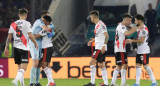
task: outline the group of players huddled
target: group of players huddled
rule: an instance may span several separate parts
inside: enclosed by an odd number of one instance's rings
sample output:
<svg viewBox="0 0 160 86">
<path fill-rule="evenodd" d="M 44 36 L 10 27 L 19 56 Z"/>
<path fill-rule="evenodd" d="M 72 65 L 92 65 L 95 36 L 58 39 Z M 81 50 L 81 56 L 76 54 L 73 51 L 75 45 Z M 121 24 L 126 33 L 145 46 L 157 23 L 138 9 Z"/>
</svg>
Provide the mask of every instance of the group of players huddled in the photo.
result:
<svg viewBox="0 0 160 86">
<path fill-rule="evenodd" d="M 14 49 L 14 56 L 15 64 L 19 65 L 18 66 L 18 69 L 17 74 L 15 78 L 11 83 L 15 86 L 18 86 L 18 81 L 20 81 L 21 86 L 25 86 L 24 81 L 24 73 L 26 70 L 29 60 L 30 55 L 31 55 L 33 64 L 30 73 L 30 86 L 42 86 L 39 82 L 39 80 L 41 72 L 41 67 L 42 67 L 48 79 L 48 84 L 45 86 L 56 86 L 56 85 L 52 77 L 52 71 L 50 67 L 50 62 L 52 55 L 53 51 L 52 38 L 55 34 L 54 31 L 54 25 L 50 22 L 52 22 L 52 20 L 50 16 L 48 11 L 42 11 L 41 14 L 41 18 L 36 20 L 32 27 L 29 21 L 26 21 L 27 16 L 28 14 L 28 10 L 24 8 L 20 9 L 19 10 L 19 20 L 16 21 L 11 24 L 9 30 L 7 39 L 4 53 L 7 57 L 10 53 L 8 49 L 9 43 L 11 43 L 12 37 L 13 35 L 14 40 L 13 45 Z M 35 83 L 34 81 L 35 78 Z"/>
<path fill-rule="evenodd" d="M 18 81 L 20 81 L 21 86 L 25 86 L 24 81 L 24 73 L 27 67 L 29 60 L 30 55 L 31 55 L 33 64 L 30 73 L 30 86 L 42 86 L 39 82 L 40 75 L 41 71 L 41 67 L 42 67 L 48 79 L 48 84 L 45 86 L 54 86 L 56 85 L 52 77 L 52 71 L 50 67 L 50 62 L 53 51 L 52 38 L 55 35 L 54 30 L 54 25 L 51 23 L 52 21 L 48 11 L 42 11 L 41 14 L 41 18 L 36 20 L 33 26 L 27 21 L 26 20 L 28 12 L 25 8 L 21 8 L 23 9 L 19 9 L 19 20 L 16 21 L 11 24 L 9 30 L 5 48 L 5 55 L 8 56 L 9 52 L 8 47 L 11 42 L 13 36 L 14 40 L 13 44 L 14 48 L 14 58 L 15 62 L 18 66 L 17 76 L 15 78 L 12 82 L 13 86 L 18 86 Z M 118 86 L 114 83 L 116 83 L 117 77 L 120 72 L 121 74 L 121 86 L 127 86 L 126 81 L 127 63 L 128 63 L 126 51 L 126 44 L 129 43 L 133 43 L 131 42 L 137 43 L 138 48 L 136 58 L 136 82 L 133 86 L 140 86 L 141 68 L 142 63 L 144 65 L 143 66 L 149 75 L 152 82 L 151 86 L 158 86 L 158 84 L 155 79 L 152 70 L 148 65 L 149 61 L 149 57 L 150 49 L 148 45 L 148 41 L 149 33 L 148 29 L 144 24 L 144 17 L 138 13 L 135 17 L 135 23 L 138 27 L 130 27 L 131 22 L 132 20 L 132 16 L 127 13 L 123 15 L 123 21 L 118 25 L 116 29 L 115 42 L 114 48 L 115 54 L 116 64 L 116 68 L 113 73 L 113 77 L 112 79 L 111 86 Z M 102 77 L 104 81 L 104 82 L 99 85 L 104 86 L 109 86 L 105 64 L 105 54 L 107 50 L 107 44 L 109 37 L 106 25 L 100 20 L 99 19 L 99 12 L 95 10 L 90 12 L 91 23 L 92 22 L 96 24 L 94 32 L 96 37 L 88 42 L 88 46 L 91 46 L 91 43 L 95 41 L 95 50 L 93 54 L 92 58 L 90 62 L 90 68 L 91 80 L 89 84 L 83 85 L 86 86 L 96 86 L 95 83 L 96 65 L 95 67 L 96 62 L 98 62 L 101 69 Z M 132 34 L 137 31 L 138 32 L 137 39 L 126 39 L 126 37 L 131 35 Z M 34 81 L 35 78 L 35 83 Z"/>
<path fill-rule="evenodd" d="M 149 59 L 150 49 L 148 45 L 149 32 L 147 27 L 144 24 L 144 20 L 145 20 L 143 16 L 139 14 L 137 14 L 134 18 L 136 26 L 137 27 L 130 27 L 131 22 L 132 20 L 132 16 L 126 13 L 123 15 L 123 19 L 121 23 L 120 22 L 116 29 L 115 39 L 114 48 L 115 55 L 116 67 L 113 73 L 112 81 L 111 82 L 110 86 L 118 86 L 116 83 L 117 77 L 120 72 L 121 74 L 121 86 L 129 86 L 126 82 L 126 74 L 128 65 L 126 64 L 128 63 L 126 51 L 126 44 L 129 43 L 133 43 L 131 42 L 137 43 L 137 47 L 136 64 L 136 83 L 133 85 L 131 86 L 140 86 L 140 79 L 142 70 L 141 69 L 141 65 L 142 65 L 149 75 L 150 78 L 152 82 L 151 86 L 158 86 L 158 84 L 154 77 L 154 75 L 151 68 L 149 66 Z M 91 40 L 88 42 L 88 46 L 91 46 L 91 43 L 95 41 L 95 50 L 93 54 L 92 58 L 90 62 L 90 70 L 91 79 L 90 83 L 89 83 L 83 86 L 96 86 L 95 83 L 96 65 L 95 67 L 96 62 L 98 62 L 101 69 L 102 77 L 104 82 L 99 84 L 101 85 L 99 86 L 109 86 L 105 64 L 105 51 L 107 51 L 107 44 L 109 37 L 106 25 L 100 20 L 99 19 L 99 12 L 95 10 L 94 10 L 90 12 L 90 14 L 91 22 L 95 24 L 95 30 L 94 28 L 95 38 Z M 132 34 L 137 31 L 138 32 L 137 37 L 137 39 L 127 39 L 127 36 L 133 35 Z"/>
</svg>

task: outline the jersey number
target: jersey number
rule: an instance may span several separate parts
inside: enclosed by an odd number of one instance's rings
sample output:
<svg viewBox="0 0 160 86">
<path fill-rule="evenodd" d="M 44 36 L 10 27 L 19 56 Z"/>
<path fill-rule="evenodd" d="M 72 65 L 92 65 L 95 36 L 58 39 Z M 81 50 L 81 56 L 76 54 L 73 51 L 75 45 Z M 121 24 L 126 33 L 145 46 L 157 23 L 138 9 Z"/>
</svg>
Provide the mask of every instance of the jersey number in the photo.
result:
<svg viewBox="0 0 160 86">
<path fill-rule="evenodd" d="M 17 32 L 16 36 L 18 37 L 22 37 L 22 32 L 18 27 L 17 25 L 16 30 L 16 34 Z"/>
</svg>

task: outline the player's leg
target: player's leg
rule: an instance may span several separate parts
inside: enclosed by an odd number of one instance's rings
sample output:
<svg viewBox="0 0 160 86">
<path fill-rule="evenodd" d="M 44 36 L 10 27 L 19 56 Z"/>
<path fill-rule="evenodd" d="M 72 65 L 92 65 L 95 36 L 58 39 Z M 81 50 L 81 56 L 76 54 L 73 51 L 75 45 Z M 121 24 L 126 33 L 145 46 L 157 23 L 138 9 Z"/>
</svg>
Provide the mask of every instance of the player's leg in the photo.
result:
<svg viewBox="0 0 160 86">
<path fill-rule="evenodd" d="M 133 85 L 131 86 L 140 86 L 140 79 L 142 71 L 141 67 L 143 59 L 143 57 L 142 59 L 140 54 L 137 54 L 136 57 L 136 83 Z"/>
<path fill-rule="evenodd" d="M 120 52 L 121 57 L 122 61 L 121 75 L 121 86 L 128 86 L 126 83 L 126 74 L 128 66 L 127 62 L 128 64 L 127 60 L 127 56 L 125 52 Z"/>
<path fill-rule="evenodd" d="M 104 83 L 100 85 L 103 86 L 109 86 L 108 81 L 107 73 L 105 65 L 105 62 L 99 62 L 99 66 L 101 70 L 102 76 Z"/>
<path fill-rule="evenodd" d="M 42 66 L 45 73 L 48 79 L 48 82 L 47 86 L 51 86 L 49 85 L 54 86 L 56 85 L 52 77 L 52 71 L 50 67 L 50 63 L 53 51 L 53 48 L 52 47 L 48 48 L 42 49 L 43 59 L 43 66 Z"/>
<path fill-rule="evenodd" d="M 18 69 L 17 74 L 14 80 L 13 79 L 11 83 L 15 86 L 18 86 L 18 82 L 20 79 L 21 74 L 22 74 L 20 70 L 19 72 L 21 65 L 20 67 L 21 63 L 20 55 L 17 48 L 14 48 L 14 58 L 15 64 L 19 65 L 18 66 Z"/>
<path fill-rule="evenodd" d="M 111 84 L 111 86 L 116 86 L 116 82 L 118 74 L 120 73 L 121 67 L 123 65 L 116 65 L 116 69 L 114 70 L 112 79 Z"/>
<path fill-rule="evenodd" d="M 94 51 L 92 58 L 90 61 L 90 68 L 91 72 L 90 70 L 91 79 L 90 83 L 83 86 L 95 86 L 95 80 L 96 68 L 95 63 L 96 65 L 97 60 L 96 60 L 98 56 L 101 51 L 99 50 L 95 50 L 97 51 Z"/>
<path fill-rule="evenodd" d="M 121 57 L 120 52 L 116 52 L 118 53 L 115 53 L 115 58 L 116 64 L 116 68 L 113 73 L 112 81 L 111 82 L 111 86 L 116 86 L 116 83 L 117 77 L 120 72 L 122 65 Z"/>
<path fill-rule="evenodd" d="M 39 82 L 41 71 L 42 63 L 42 59 L 40 59 L 38 65 L 36 69 L 36 73 L 35 76 L 36 74 L 35 79 L 35 86 L 42 86 Z"/>
<path fill-rule="evenodd" d="M 149 75 L 150 78 L 152 82 L 151 86 L 158 86 L 158 85 L 157 81 L 156 81 L 152 70 L 148 64 L 149 62 L 149 54 L 143 54 L 143 58 L 144 62 L 143 60 L 143 66 L 145 70 L 146 70 Z"/>
<path fill-rule="evenodd" d="M 30 73 L 30 86 L 34 86 L 34 84 L 33 84 L 36 72 L 37 66 L 38 68 L 39 60 L 39 50 L 37 49 L 32 45 L 30 45 L 30 51 L 32 59 L 32 64 L 33 62 L 32 67 Z"/>
</svg>

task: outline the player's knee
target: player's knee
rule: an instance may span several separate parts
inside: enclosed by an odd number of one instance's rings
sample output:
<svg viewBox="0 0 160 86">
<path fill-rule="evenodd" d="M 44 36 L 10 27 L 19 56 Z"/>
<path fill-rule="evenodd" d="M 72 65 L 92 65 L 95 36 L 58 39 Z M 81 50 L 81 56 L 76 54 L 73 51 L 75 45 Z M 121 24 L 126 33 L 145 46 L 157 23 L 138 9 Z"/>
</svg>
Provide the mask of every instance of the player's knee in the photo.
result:
<svg viewBox="0 0 160 86">
<path fill-rule="evenodd" d="M 123 65 L 118 65 L 117 64 L 116 69 L 120 70 L 122 66 Z"/>
<path fill-rule="evenodd" d="M 148 65 L 143 65 L 144 69 L 147 69 Z"/>
<path fill-rule="evenodd" d="M 122 69 L 127 69 L 128 65 L 127 64 L 123 64 Z"/>
<path fill-rule="evenodd" d="M 93 65 L 95 65 L 94 61 L 92 59 L 90 62 L 90 66 Z"/>
<path fill-rule="evenodd" d="M 99 63 L 99 67 L 101 68 L 105 68 L 105 65 L 103 63 Z"/>
</svg>

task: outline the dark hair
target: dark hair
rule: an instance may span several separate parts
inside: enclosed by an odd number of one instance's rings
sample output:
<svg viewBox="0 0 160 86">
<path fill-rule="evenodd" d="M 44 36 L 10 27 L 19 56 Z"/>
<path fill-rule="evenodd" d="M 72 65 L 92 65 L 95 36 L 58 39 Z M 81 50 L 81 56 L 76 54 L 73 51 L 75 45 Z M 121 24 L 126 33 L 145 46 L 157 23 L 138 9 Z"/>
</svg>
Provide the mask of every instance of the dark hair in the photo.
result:
<svg viewBox="0 0 160 86">
<path fill-rule="evenodd" d="M 45 15 L 50 12 L 47 12 L 49 11 L 44 10 L 41 12 L 41 16 Z"/>
<path fill-rule="evenodd" d="M 50 16 L 46 15 L 43 17 L 47 22 L 51 22 L 52 20 Z"/>
<path fill-rule="evenodd" d="M 28 12 L 28 10 L 24 8 L 19 9 L 19 12 L 17 12 L 21 15 L 29 13 Z"/>
<path fill-rule="evenodd" d="M 144 17 L 142 15 L 138 14 L 134 17 L 138 20 L 144 21 Z"/>
<path fill-rule="evenodd" d="M 99 17 L 99 12 L 96 10 L 94 10 L 90 12 L 90 15 L 94 15 Z"/>
<path fill-rule="evenodd" d="M 123 16 L 123 18 L 132 18 L 132 16 L 127 13 L 126 12 Z"/>
</svg>

